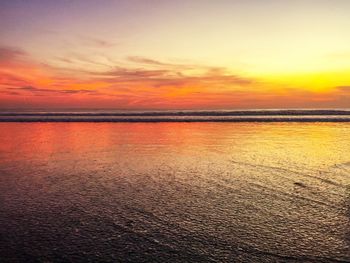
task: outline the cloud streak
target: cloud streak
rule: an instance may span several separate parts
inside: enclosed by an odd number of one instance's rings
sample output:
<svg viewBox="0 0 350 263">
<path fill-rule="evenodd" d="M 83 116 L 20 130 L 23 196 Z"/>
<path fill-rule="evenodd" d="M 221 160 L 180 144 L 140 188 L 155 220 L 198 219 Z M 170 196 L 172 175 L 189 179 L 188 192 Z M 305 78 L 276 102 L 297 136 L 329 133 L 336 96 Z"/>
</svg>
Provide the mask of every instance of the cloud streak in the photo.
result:
<svg viewBox="0 0 350 263">
<path fill-rule="evenodd" d="M 13 62 L 23 58 L 27 56 L 27 53 L 20 49 L 13 47 L 4 46 L 0 46 L 0 65 L 5 65 L 13 63 Z"/>
<path fill-rule="evenodd" d="M 53 95 L 58 94 L 64 95 L 77 94 L 78 94 L 99 95 L 98 91 L 92 90 L 81 89 L 79 90 L 68 90 L 70 89 L 62 90 L 56 90 L 43 88 L 39 88 L 31 86 L 23 86 L 25 87 L 11 88 L 10 88 L 5 89 L 9 91 L 10 92 L 14 92 L 16 95 L 21 94 L 17 92 L 20 91 L 29 92 L 37 95 L 41 95 L 41 96 L 49 94 Z"/>
<path fill-rule="evenodd" d="M 349 92 L 350 94 L 350 85 L 345 85 L 343 86 L 337 86 L 336 89 L 343 92 Z"/>
<path fill-rule="evenodd" d="M 80 36 L 80 41 L 81 39 L 82 44 L 92 46 L 90 47 L 104 48 L 108 48 L 116 46 L 116 43 L 99 38 L 87 36 Z"/>
</svg>

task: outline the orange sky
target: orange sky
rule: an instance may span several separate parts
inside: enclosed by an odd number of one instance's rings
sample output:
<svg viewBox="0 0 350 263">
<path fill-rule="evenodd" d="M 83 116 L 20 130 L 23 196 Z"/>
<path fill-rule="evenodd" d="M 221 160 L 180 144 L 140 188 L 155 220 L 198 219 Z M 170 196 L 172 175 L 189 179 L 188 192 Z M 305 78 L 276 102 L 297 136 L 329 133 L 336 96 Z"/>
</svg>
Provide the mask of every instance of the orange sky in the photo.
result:
<svg viewBox="0 0 350 263">
<path fill-rule="evenodd" d="M 141 1 L 106 1 L 105 6 L 96 1 L 62 1 L 58 4 L 54 1 L 25 3 L 21 1 L 4 1 L 0 7 L 5 22 L 0 31 L 2 37 L 0 43 L 0 108 L 91 108 L 138 109 L 235 109 L 258 108 L 350 108 L 350 35 L 347 31 L 350 27 L 349 4 L 345 1 L 284 1 L 265 1 L 264 6 L 258 1 L 223 1 L 207 1 L 165 2 L 149 1 L 148 6 Z"/>
</svg>

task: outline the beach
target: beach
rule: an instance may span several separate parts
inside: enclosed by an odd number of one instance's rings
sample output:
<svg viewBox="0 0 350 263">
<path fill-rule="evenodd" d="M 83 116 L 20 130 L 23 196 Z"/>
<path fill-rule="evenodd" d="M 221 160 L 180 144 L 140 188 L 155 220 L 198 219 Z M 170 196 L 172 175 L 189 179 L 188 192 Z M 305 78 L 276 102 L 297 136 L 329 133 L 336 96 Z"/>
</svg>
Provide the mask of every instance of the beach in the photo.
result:
<svg viewBox="0 0 350 263">
<path fill-rule="evenodd" d="M 0 253 L 2 262 L 350 262 L 350 122 L 319 122 L 315 121 L 309 123 L 299 122 L 105 122 L 98 123 L 86 122 L 0 122 Z"/>
</svg>

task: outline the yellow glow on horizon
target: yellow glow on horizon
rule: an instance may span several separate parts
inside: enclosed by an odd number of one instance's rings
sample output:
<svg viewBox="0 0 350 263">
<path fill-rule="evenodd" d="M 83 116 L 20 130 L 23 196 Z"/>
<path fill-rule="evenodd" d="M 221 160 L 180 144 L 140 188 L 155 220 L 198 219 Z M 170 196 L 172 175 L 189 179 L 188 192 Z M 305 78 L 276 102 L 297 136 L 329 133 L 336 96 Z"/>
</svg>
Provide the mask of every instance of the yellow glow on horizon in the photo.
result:
<svg viewBox="0 0 350 263">
<path fill-rule="evenodd" d="M 337 87 L 349 85 L 350 81 L 350 76 L 349 71 L 341 71 L 339 72 L 323 72 L 305 73 L 283 74 L 279 74 L 267 76 L 263 76 L 265 80 L 273 84 L 277 84 L 283 85 L 287 88 L 297 89 L 318 92 L 328 92 L 337 88 Z"/>
</svg>

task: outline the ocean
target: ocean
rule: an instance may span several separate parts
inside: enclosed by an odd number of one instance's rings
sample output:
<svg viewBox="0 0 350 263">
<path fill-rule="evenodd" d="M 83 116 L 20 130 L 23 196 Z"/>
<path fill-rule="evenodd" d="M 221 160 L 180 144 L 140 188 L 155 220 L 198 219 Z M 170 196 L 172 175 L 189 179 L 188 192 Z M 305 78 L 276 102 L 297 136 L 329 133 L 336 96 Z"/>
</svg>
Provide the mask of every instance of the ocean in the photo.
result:
<svg viewBox="0 0 350 263">
<path fill-rule="evenodd" d="M 306 111 L 299 114 L 284 112 L 242 114 L 223 111 L 216 115 L 200 112 L 166 114 L 153 112 L 133 115 L 115 112 L 2 112 L 0 126 L 0 246 L 1 262 L 350 262 L 350 133 L 349 112 L 341 110 L 337 112 Z"/>
<path fill-rule="evenodd" d="M 92 122 L 292 122 L 296 121 L 301 122 L 313 122 L 317 121 L 328 122 L 350 122 L 350 110 L 346 109 L 337 109 L 315 110 L 306 109 L 304 110 L 283 110 L 278 109 L 274 110 L 208 110 L 194 111 L 186 110 L 148 111 L 133 111 L 111 110 L 69 110 L 61 111 L 57 110 L 48 112 L 43 110 L 28 111 L 20 111 L 2 110 L 0 113 L 0 122 Z"/>
</svg>

